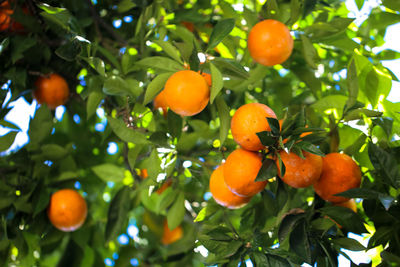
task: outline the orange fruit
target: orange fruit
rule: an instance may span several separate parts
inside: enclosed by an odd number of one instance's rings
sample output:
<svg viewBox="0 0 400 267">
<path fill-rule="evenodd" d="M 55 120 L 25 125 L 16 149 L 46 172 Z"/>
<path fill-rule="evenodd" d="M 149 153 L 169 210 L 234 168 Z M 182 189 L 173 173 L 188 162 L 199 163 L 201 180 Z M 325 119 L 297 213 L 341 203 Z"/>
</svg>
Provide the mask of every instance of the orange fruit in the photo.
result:
<svg viewBox="0 0 400 267">
<path fill-rule="evenodd" d="M 143 179 L 149 178 L 148 177 L 148 173 L 147 169 L 141 169 L 139 172 L 139 176 Z"/>
<path fill-rule="evenodd" d="M 177 226 L 175 229 L 171 230 L 169 229 L 168 224 L 166 219 L 164 222 L 163 229 L 162 241 L 161 239 L 162 244 L 167 245 L 175 242 L 181 239 L 183 235 L 183 230 L 181 226 Z"/>
<path fill-rule="evenodd" d="M 54 109 L 58 106 L 63 105 L 69 97 L 69 88 L 67 83 L 64 78 L 57 74 L 53 73 L 47 77 L 40 77 L 36 80 L 35 84 L 36 88 L 33 93 L 33 94 L 37 101 L 41 104 L 45 103 L 49 108 Z"/>
<path fill-rule="evenodd" d="M 288 59 L 292 52 L 294 42 L 289 30 L 286 25 L 276 20 L 271 19 L 267 19 L 256 24 L 251 30 L 248 37 L 248 49 L 252 58 L 259 63 L 266 66 L 271 66 L 282 63 Z"/>
<path fill-rule="evenodd" d="M 355 188 L 359 188 L 361 181 L 361 172 L 359 167 L 351 157 L 345 154 L 335 153 L 328 153 L 323 159 L 322 171 L 320 179 L 314 184 L 314 189 L 317 194 L 323 199 L 335 203 L 344 202 L 350 199 L 347 198 L 333 195 Z"/>
<path fill-rule="evenodd" d="M 194 28 L 195 28 L 193 23 L 191 22 L 184 21 L 180 23 L 182 24 L 182 25 L 187 28 L 190 32 L 194 32 Z"/>
<path fill-rule="evenodd" d="M 212 79 L 210 74 L 203 72 L 200 74 L 203 76 L 207 83 L 210 88 L 212 84 Z"/>
<path fill-rule="evenodd" d="M 162 185 L 156 192 L 157 194 L 161 195 L 166 189 L 170 187 L 172 183 L 172 179 L 167 179 Z"/>
<path fill-rule="evenodd" d="M 242 197 L 250 197 L 254 195 L 263 190 L 267 183 L 267 181 L 259 181 L 255 182 L 255 179 L 262 165 L 262 159 L 260 154 L 242 149 L 236 149 L 227 158 L 223 168 L 223 172 L 224 180 L 226 184 L 230 191 Z"/>
<path fill-rule="evenodd" d="M 165 94 L 163 89 L 154 99 L 153 104 L 155 109 L 161 109 L 164 116 L 164 118 L 167 114 L 167 112 L 168 106 L 165 98 Z"/>
<path fill-rule="evenodd" d="M 13 10 L 12 10 L 8 1 L 5 1 L 0 4 L 0 31 L 4 31 L 9 29 L 11 27 L 11 23 L 12 21 L 10 16 L 13 14 Z"/>
<path fill-rule="evenodd" d="M 305 151 L 303 151 L 304 160 L 293 152 L 288 153 L 285 151 L 278 152 L 285 166 L 285 174 L 281 179 L 287 184 L 292 187 L 297 188 L 302 188 L 307 187 L 311 185 L 317 181 L 320 177 L 322 169 L 322 157 Z M 276 164 L 280 174 L 280 170 L 278 160 L 276 160 Z"/>
<path fill-rule="evenodd" d="M 266 117 L 276 118 L 275 112 L 266 105 L 258 103 L 250 103 L 242 106 L 237 110 L 232 118 L 231 123 L 231 129 L 232 135 L 235 141 L 243 148 L 247 150 L 256 151 L 263 149 L 264 147 L 256 134 L 256 133 L 264 131 L 269 131 L 271 130 Z"/>
<path fill-rule="evenodd" d="M 356 203 L 354 199 L 350 199 L 347 201 L 338 203 L 334 203 L 334 206 L 339 206 L 351 209 L 352 210 L 355 212 L 357 212 L 357 208 Z"/>
<path fill-rule="evenodd" d="M 210 94 L 210 89 L 202 75 L 194 71 L 188 70 L 182 70 L 184 71 L 179 71 L 170 76 L 165 85 L 164 94 L 165 92 L 165 97 L 168 107 L 176 113 L 183 116 L 192 116 L 197 114 L 201 112 L 207 105 L 209 100 Z"/>
<path fill-rule="evenodd" d="M 55 227 L 62 231 L 67 232 L 74 231 L 81 227 L 85 221 L 87 214 L 87 207 L 85 199 L 77 192 L 71 189 L 61 189 L 53 194 L 50 199 L 50 202 L 48 207 L 47 212 L 48 217 L 53 225 Z"/>
<path fill-rule="evenodd" d="M 232 209 L 242 207 L 250 201 L 251 197 L 242 197 L 235 194 L 230 191 L 224 180 L 223 164 L 213 171 L 209 181 L 209 185 L 210 191 L 215 201 L 222 206 Z"/>
</svg>

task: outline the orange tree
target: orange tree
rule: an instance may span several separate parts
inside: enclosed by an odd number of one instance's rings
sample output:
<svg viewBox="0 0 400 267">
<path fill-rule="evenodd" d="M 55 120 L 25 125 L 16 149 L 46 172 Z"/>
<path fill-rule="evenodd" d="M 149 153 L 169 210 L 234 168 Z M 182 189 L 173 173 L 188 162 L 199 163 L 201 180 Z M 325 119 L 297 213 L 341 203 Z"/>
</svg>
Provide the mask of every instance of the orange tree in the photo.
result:
<svg viewBox="0 0 400 267">
<path fill-rule="evenodd" d="M 250 259 L 255 266 L 296 266 L 306 263 L 321 266 L 338 266 L 338 254 L 347 255 L 342 249 L 361 251 L 375 248 L 375 257 L 369 265 L 394 266 L 400 263 L 399 149 L 400 105 L 387 100 L 395 75 L 383 66 L 381 61 L 400 58 L 398 52 L 389 50 L 373 53 L 373 48 L 381 46 L 387 27 L 400 21 L 400 7 L 397 0 L 383 0 L 361 24 L 348 17 L 350 12 L 341 0 L 190 0 L 122 0 L 0 1 L 0 83 L 5 90 L 0 90 L 0 124 L 7 133 L 0 138 L 0 264 L 8 266 L 198 266 L 210 265 L 237 266 Z M 41 102 L 29 124 L 29 142 L 17 151 L 8 151 L 20 129 L 7 116 L 13 107 L 12 102 L 21 97 L 30 103 Z M 243 115 L 234 126 L 237 138 L 232 137 L 231 118 L 240 107 L 250 103 L 260 103 L 272 110 L 263 123 L 262 112 L 253 111 L 254 116 Z M 321 168 L 326 179 L 318 185 L 321 197 L 308 182 L 305 188 L 295 188 L 284 182 L 280 176 L 302 184 L 307 175 L 318 178 Z M 234 141 L 257 136 L 260 146 L 250 153 Z M 232 192 L 237 185 L 246 193 L 254 184 L 263 185 L 245 198 Z M 210 194 L 209 183 L 212 172 L 222 165 L 217 184 Z M 246 164 L 246 157 L 227 158 L 235 150 L 256 159 L 257 164 Z M 370 238 L 366 246 L 347 236 L 350 231 Z M 348 155 L 332 162 L 324 155 L 338 152 Z M 342 204 L 349 198 L 356 198 L 356 212 Z M 166 93 L 162 104 L 153 105 L 153 100 L 161 91 Z M 69 197 L 56 197 L 55 191 L 73 189 Z M 314 163 L 307 159 L 310 153 L 323 158 Z M 116 153 L 107 153 L 110 143 L 118 148 Z M 358 10 L 369 1 L 355 0 Z M 243 200 L 243 205 L 229 204 L 236 199 Z M 293 155 L 282 160 L 283 150 Z M 63 110 L 61 104 L 66 107 L 62 118 L 55 115 Z M 56 228 L 51 222 L 65 226 Z"/>
</svg>

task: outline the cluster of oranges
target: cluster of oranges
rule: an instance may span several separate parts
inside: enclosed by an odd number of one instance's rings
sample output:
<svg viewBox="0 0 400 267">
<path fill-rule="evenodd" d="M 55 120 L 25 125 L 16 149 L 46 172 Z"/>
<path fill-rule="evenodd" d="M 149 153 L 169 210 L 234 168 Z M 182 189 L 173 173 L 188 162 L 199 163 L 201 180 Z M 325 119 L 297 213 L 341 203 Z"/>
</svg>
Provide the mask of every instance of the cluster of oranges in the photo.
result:
<svg viewBox="0 0 400 267">
<path fill-rule="evenodd" d="M 251 197 L 263 190 L 268 181 L 255 181 L 262 165 L 262 158 L 260 150 L 267 150 L 256 134 L 263 131 L 271 131 L 267 118 L 276 118 L 275 114 L 267 105 L 256 103 L 250 103 L 242 106 L 236 111 L 231 121 L 231 131 L 234 139 L 241 148 L 235 150 L 227 157 L 226 161 L 213 172 L 209 182 L 210 190 L 216 202 L 223 206 L 230 208 L 237 208 L 241 207 L 250 201 Z M 347 198 L 335 195 L 350 189 L 359 187 L 361 182 L 361 173 L 359 168 L 352 158 L 347 155 L 338 153 L 330 153 L 323 157 L 302 150 L 303 158 L 291 151 L 279 150 L 279 156 L 285 167 L 285 174 L 281 176 L 279 160 L 275 160 L 279 175 L 283 182 L 294 188 L 304 188 L 312 185 L 315 191 L 322 199 L 337 204 L 347 202 Z"/>
</svg>

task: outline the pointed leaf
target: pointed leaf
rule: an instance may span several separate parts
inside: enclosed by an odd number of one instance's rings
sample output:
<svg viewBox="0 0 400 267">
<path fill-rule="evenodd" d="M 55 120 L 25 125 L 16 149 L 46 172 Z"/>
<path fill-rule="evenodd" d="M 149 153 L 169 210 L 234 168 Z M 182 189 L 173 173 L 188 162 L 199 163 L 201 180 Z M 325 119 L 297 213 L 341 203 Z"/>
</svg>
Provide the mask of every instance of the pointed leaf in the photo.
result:
<svg viewBox="0 0 400 267">
<path fill-rule="evenodd" d="M 221 148 L 224 143 L 229 132 L 231 119 L 229 111 L 229 108 L 226 103 L 222 96 L 220 96 L 216 98 L 216 104 L 218 113 L 220 120 L 220 132 L 219 132 Z"/>
<path fill-rule="evenodd" d="M 181 224 L 182 221 L 184 217 L 185 211 L 185 206 L 184 204 L 185 200 L 184 193 L 180 192 L 171 208 L 168 210 L 167 215 L 168 227 L 171 231 Z"/>
<path fill-rule="evenodd" d="M 105 234 L 105 238 L 107 242 L 112 240 L 118 235 L 123 232 L 123 227 L 127 220 L 128 216 L 128 212 L 130 208 L 131 199 L 130 198 L 130 188 L 124 185 L 117 193 L 112 200 L 109 207 L 106 227 Z"/>
<path fill-rule="evenodd" d="M 147 87 L 144 98 L 143 104 L 146 105 L 151 102 L 154 98 L 163 88 L 165 84 L 169 77 L 174 73 L 171 72 L 167 72 L 169 73 L 164 73 L 159 75 L 151 81 Z"/>
<path fill-rule="evenodd" d="M 210 103 L 212 104 L 215 98 L 221 90 L 223 87 L 223 81 L 221 72 L 218 69 L 215 65 L 210 62 L 211 77 L 212 81 L 210 96 Z"/>
<path fill-rule="evenodd" d="M 277 168 L 275 163 L 276 162 L 271 159 L 265 159 L 263 162 L 261 167 L 259 171 L 255 180 L 256 181 L 264 181 L 277 176 Z"/>
<path fill-rule="evenodd" d="M 209 50 L 217 46 L 233 29 L 235 25 L 235 20 L 232 18 L 228 19 L 226 19 L 218 21 L 211 34 L 209 42 L 208 49 Z"/>
</svg>

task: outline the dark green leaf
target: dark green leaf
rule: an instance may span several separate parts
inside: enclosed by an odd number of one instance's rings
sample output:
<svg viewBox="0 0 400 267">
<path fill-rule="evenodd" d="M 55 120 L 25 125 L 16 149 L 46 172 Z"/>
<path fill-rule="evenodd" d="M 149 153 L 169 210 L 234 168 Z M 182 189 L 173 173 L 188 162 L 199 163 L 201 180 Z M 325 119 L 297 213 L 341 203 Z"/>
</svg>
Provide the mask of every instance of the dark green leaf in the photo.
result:
<svg viewBox="0 0 400 267">
<path fill-rule="evenodd" d="M 65 157 L 68 153 L 68 151 L 64 148 L 56 144 L 46 144 L 41 147 L 42 153 L 45 158 L 51 160 L 59 160 Z"/>
<path fill-rule="evenodd" d="M 340 196 L 351 198 L 374 199 L 379 200 L 385 208 L 387 210 L 389 209 L 395 199 L 392 197 L 383 193 L 371 189 L 361 188 L 354 188 L 338 194 L 335 195 Z"/>
<path fill-rule="evenodd" d="M 129 128 L 124 124 L 122 120 L 116 119 L 109 116 L 107 116 L 107 120 L 108 120 L 110 126 L 115 134 L 123 141 L 127 142 L 131 142 L 135 144 L 146 144 L 149 142 L 144 134 Z"/>
<path fill-rule="evenodd" d="M 385 250 L 383 251 L 382 251 L 380 255 L 381 257 L 384 261 L 385 262 L 392 264 L 391 266 L 399 266 L 400 264 L 400 258 L 399 256 L 389 252 Z"/>
<path fill-rule="evenodd" d="M 347 208 L 338 206 L 331 206 L 329 207 L 325 207 L 321 209 L 321 212 L 325 215 L 329 216 L 331 218 L 340 225 L 344 227 L 346 229 L 355 233 L 359 234 L 364 233 L 367 231 L 364 226 L 363 221 L 358 214 Z"/>
<path fill-rule="evenodd" d="M 153 57 L 148 57 L 143 59 L 136 62 L 136 66 L 139 68 L 150 68 L 158 70 L 170 72 L 174 72 L 182 70 L 184 70 L 183 65 L 174 60 L 171 59 L 166 57 L 155 56 Z"/>
<path fill-rule="evenodd" d="M 271 129 L 272 135 L 275 136 L 279 136 L 280 134 L 280 126 L 279 121 L 275 118 L 268 117 L 266 118 Z"/>
<path fill-rule="evenodd" d="M 249 77 L 249 73 L 244 69 L 242 65 L 241 65 L 237 62 L 231 59 L 221 58 L 218 57 L 213 60 L 213 64 L 220 70 L 224 73 L 231 74 L 238 77 L 243 79 L 247 79 Z"/>
<path fill-rule="evenodd" d="M 395 157 L 376 145 L 370 142 L 368 146 L 368 152 L 370 160 L 374 167 L 382 176 L 388 184 L 390 184 L 396 188 L 400 188 L 400 178 L 398 165 Z"/>
<path fill-rule="evenodd" d="M 342 238 L 332 239 L 332 242 L 342 248 L 353 251 L 361 251 L 366 250 L 366 247 L 365 247 L 356 240 L 350 238 L 344 237 Z"/>
<path fill-rule="evenodd" d="M 124 95 L 128 95 L 130 90 L 129 91 L 129 86 L 127 82 L 125 80 L 118 76 L 111 76 L 105 80 L 103 87 L 103 92 L 108 95 L 119 95 L 123 96 Z"/>
<path fill-rule="evenodd" d="M 306 221 L 303 219 L 299 221 L 298 222 L 291 232 L 289 241 L 290 243 L 290 248 L 299 256 L 306 262 L 311 264 L 311 255 L 310 242 L 308 238 L 308 234 L 306 228 Z"/>
<path fill-rule="evenodd" d="M 314 154 L 321 156 L 325 156 L 325 154 L 316 146 L 310 143 L 303 141 L 301 142 L 300 142 L 296 145 L 299 147 L 303 150 L 308 152 Z"/>
<path fill-rule="evenodd" d="M 0 136 L 0 152 L 7 150 L 14 142 L 15 138 L 18 133 L 19 132 L 13 131 L 10 132 L 3 136 Z"/>
<path fill-rule="evenodd" d="M 106 182 L 110 181 L 115 182 L 121 182 L 125 176 L 124 173 L 124 169 L 121 168 L 113 164 L 107 163 L 106 163 L 92 167 L 93 172 L 100 178 L 104 181 Z"/>
<path fill-rule="evenodd" d="M 369 117 L 379 117 L 383 115 L 383 113 L 382 112 L 366 109 L 354 109 L 349 111 L 348 111 L 344 118 L 344 121 L 348 121 L 362 119 L 364 116 Z"/>
<path fill-rule="evenodd" d="M 344 114 L 349 109 L 350 109 L 355 105 L 357 101 L 358 91 L 358 82 L 357 71 L 356 67 L 355 60 L 352 58 L 347 68 L 347 86 L 349 93 L 349 97 L 345 105 L 345 109 Z"/>
<path fill-rule="evenodd" d="M 382 4 L 387 7 L 393 10 L 400 11 L 400 2 L 399 2 L 396 0 L 382 0 Z M 361 9 L 360 7 L 359 9 Z"/>
<path fill-rule="evenodd" d="M 230 115 L 229 108 L 226 103 L 222 96 L 220 96 L 216 98 L 216 104 L 220 121 L 220 130 L 219 132 L 221 148 L 224 143 L 229 132 L 231 119 Z"/>
<path fill-rule="evenodd" d="M 210 103 L 212 104 L 214 100 L 223 87 L 223 81 L 221 72 L 218 69 L 215 65 L 210 62 L 209 64 L 210 66 L 212 83 L 211 87 L 210 98 Z"/>
<path fill-rule="evenodd" d="M 270 159 L 265 159 L 263 162 L 261 167 L 259 171 L 255 180 L 256 181 L 264 181 L 277 176 L 277 168 L 274 160 Z"/>
<path fill-rule="evenodd" d="M 173 137 L 179 138 L 182 132 L 183 121 L 181 116 L 175 113 L 170 109 L 168 111 L 167 121 L 168 119 L 168 131 L 172 136 Z"/>
<path fill-rule="evenodd" d="M 100 103 L 103 98 L 104 94 L 98 91 L 94 91 L 89 94 L 86 107 L 87 117 L 87 119 L 94 115 Z"/>
<path fill-rule="evenodd" d="M 36 112 L 35 116 L 31 122 L 30 125 L 29 129 L 28 134 L 30 138 L 30 144 L 37 144 L 39 143 L 45 138 L 49 135 L 52 130 L 53 126 L 53 119 L 52 115 L 50 111 L 47 107 L 43 105 Z"/>
<path fill-rule="evenodd" d="M 318 60 L 318 55 L 316 50 L 309 38 L 307 38 L 304 34 L 302 35 L 301 36 L 302 45 L 303 51 L 302 49 L 303 55 L 308 65 L 314 69 L 317 69 L 317 66 L 315 61 Z"/>
<path fill-rule="evenodd" d="M 171 230 L 175 229 L 176 227 L 180 225 L 184 217 L 185 211 L 185 207 L 184 203 L 185 201 L 185 197 L 183 192 L 180 192 L 171 208 L 168 210 L 167 214 L 168 228 Z"/>
<path fill-rule="evenodd" d="M 74 61 L 81 52 L 82 48 L 81 46 L 81 42 L 76 38 L 73 38 L 66 43 L 56 49 L 55 53 L 61 58 L 67 61 Z"/>
<path fill-rule="evenodd" d="M 118 235 L 123 232 L 123 225 L 127 222 L 128 214 L 131 205 L 130 192 L 130 188 L 124 185 L 117 193 L 112 200 L 109 207 L 106 227 L 105 234 L 105 238 L 107 242 L 112 240 Z"/>
<path fill-rule="evenodd" d="M 282 221 L 279 226 L 278 234 L 279 242 L 282 243 L 287 238 L 294 228 L 298 222 L 300 220 L 304 218 L 304 213 L 301 213 L 297 214 L 287 214 L 282 220 Z"/>
<path fill-rule="evenodd" d="M 164 73 L 159 75 L 154 79 L 153 79 L 147 87 L 143 103 L 145 105 L 151 102 L 154 98 L 163 88 L 165 84 L 168 79 L 173 73 L 169 72 L 170 73 Z"/>
<path fill-rule="evenodd" d="M 261 142 L 264 146 L 270 146 L 274 144 L 278 141 L 278 137 L 274 136 L 271 135 L 273 134 L 269 131 L 264 131 L 256 133 Z"/>
<path fill-rule="evenodd" d="M 177 61 L 178 63 L 183 65 L 179 52 L 176 47 L 174 47 L 170 42 L 155 40 L 157 41 L 153 41 L 162 48 L 165 53 L 173 59 Z"/>
<path fill-rule="evenodd" d="M 217 46 L 233 29 L 235 25 L 235 19 L 229 18 L 231 19 L 226 19 L 218 21 L 218 22 L 213 29 L 212 33 L 211 34 L 208 46 L 208 50 L 209 50 Z"/>
<path fill-rule="evenodd" d="M 251 259 L 253 264 L 257 267 L 265 267 L 269 265 L 269 262 L 267 257 L 264 253 L 256 251 L 257 252 L 253 252 L 250 256 Z"/>
</svg>

